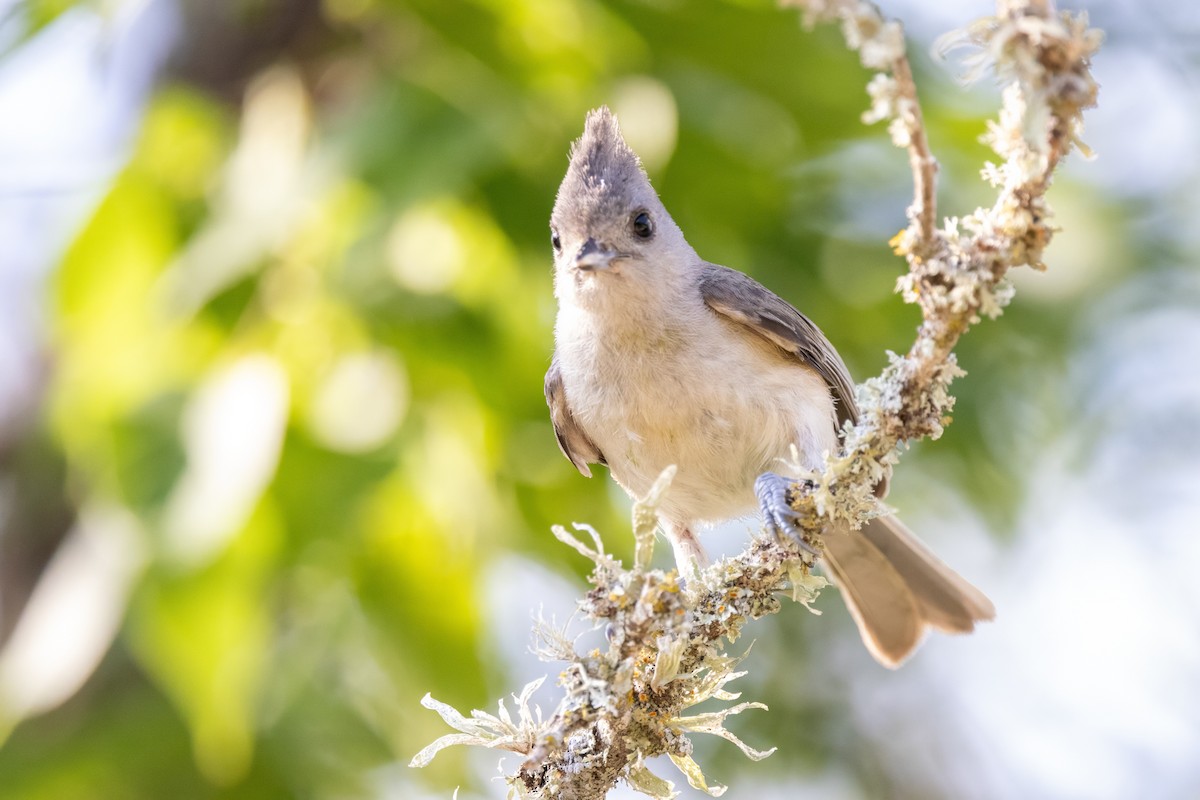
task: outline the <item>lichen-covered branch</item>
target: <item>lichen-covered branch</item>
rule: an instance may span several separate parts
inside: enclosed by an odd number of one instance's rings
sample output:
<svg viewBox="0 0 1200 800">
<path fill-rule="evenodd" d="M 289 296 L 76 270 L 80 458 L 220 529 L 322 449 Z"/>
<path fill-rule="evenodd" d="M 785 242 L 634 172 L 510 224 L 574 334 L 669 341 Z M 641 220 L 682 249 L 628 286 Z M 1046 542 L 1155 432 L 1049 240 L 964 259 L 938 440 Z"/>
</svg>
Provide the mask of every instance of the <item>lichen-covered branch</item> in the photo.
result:
<svg viewBox="0 0 1200 800">
<path fill-rule="evenodd" d="M 780 610 L 782 589 L 805 606 L 817 597 L 826 580 L 812 574 L 790 545 L 760 537 L 740 556 L 711 565 L 685 588 L 674 571 L 649 569 L 655 537 L 656 507 L 675 473 L 672 467 L 663 473 L 647 498 L 635 504 L 633 518 L 637 547 L 634 568 L 628 569 L 605 552 L 599 535 L 588 526 L 575 526 L 590 537 L 590 545 L 559 526 L 555 536 L 594 562 L 593 588 L 580 603 L 583 613 L 605 628 L 608 648 L 579 655 L 566 633 L 543 623 L 535 630 L 538 652 L 544 659 L 568 664 L 558 677 L 565 696 L 550 721 L 529 707 L 529 697 L 542 681 L 531 684 L 516 699 L 519 719 L 515 722 L 502 701 L 496 716 L 476 711 L 469 718 L 427 696 L 423 702 L 460 733 L 446 735 L 414 757 L 412 765 L 423 766 L 442 748 L 457 744 L 471 744 L 523 753 L 526 757 L 510 782 L 511 798 L 601 798 L 620 779 L 654 798 L 675 797 L 671 783 L 651 773 L 643 761 L 665 753 L 692 786 L 718 797 L 725 788 L 709 785 L 692 756 L 691 733 L 707 733 L 727 738 L 755 761 L 771 754 L 749 746 L 724 727 L 726 717 L 765 705 L 742 702 L 714 712 L 689 714 L 687 710 L 710 698 L 733 702 L 740 696 L 725 687 L 744 673 L 736 668 L 745 655 L 727 655 L 723 645 L 737 640 L 745 623 Z"/>
<path fill-rule="evenodd" d="M 896 253 L 906 258 L 909 270 L 898 280 L 898 292 L 922 309 L 923 321 L 911 349 L 859 388 L 860 422 L 845 429 L 842 448 L 827 459 L 825 471 L 794 487 L 795 504 L 806 541 L 819 542 L 825 526 L 838 519 L 856 527 L 881 511 L 874 487 L 891 470 L 904 443 L 940 435 L 953 404 L 947 385 L 960 373 L 952 351 L 960 336 L 983 316 L 996 317 L 1012 296 L 1005 277 L 1010 268 L 1026 265 L 1039 269 L 1053 230 L 1044 196 L 1057 163 L 1079 142 L 1083 110 L 1095 103 L 1097 87 L 1089 72 L 1089 60 L 1102 40 L 1083 15 L 1059 14 L 1048 0 L 998 0 L 998 14 L 942 39 L 942 47 L 976 46 L 976 70 L 992 67 L 1007 82 L 998 119 L 989 124 L 986 139 L 1000 158 L 982 172 L 998 193 L 994 205 L 936 225 L 936 162 L 930 152 L 901 27 L 862 0 L 782 0 L 803 10 L 806 23 L 840 21 L 847 43 L 875 73 L 868 86 L 871 103 L 864 122 L 888 121 L 893 142 L 907 150 L 914 178 L 914 200 L 908 211 L 909 226 L 891 241 Z M 769 755 L 742 742 L 723 726 L 728 716 L 764 706 L 743 702 L 709 713 L 687 713 L 694 705 L 711 698 L 731 702 L 739 697 L 725 687 L 743 673 L 736 669 L 742 657 L 725 652 L 747 622 L 779 610 L 781 593 L 808 606 L 825 583 L 810 572 L 812 558 L 788 543 L 758 537 L 744 553 L 715 563 L 682 587 L 675 572 L 650 569 L 658 502 L 674 474 L 669 469 L 634 511 L 635 563 L 629 570 L 606 553 L 597 533 L 584 525 L 592 544 L 559 527 L 555 535 L 594 562 L 592 589 L 580 603 L 582 614 L 605 630 L 608 647 L 580 655 L 564 632 L 542 625 L 538 630 L 539 651 L 546 659 L 567 664 L 558 677 L 565 696 L 548 720 L 529 706 L 534 683 L 518 696 L 515 720 L 501 701 L 497 716 L 475 711 L 469 718 L 427 697 L 424 703 L 457 730 L 424 749 L 412 762 L 421 767 L 446 745 L 471 744 L 517 752 L 524 758 L 509 780 L 510 797 L 597 800 L 621 779 L 651 797 L 675 797 L 673 783 L 649 771 L 645 760 L 665 753 L 691 785 L 717 797 L 725 789 L 710 785 L 692 757 L 691 734 L 710 733 L 730 740 L 752 759 Z"/>
<path fill-rule="evenodd" d="M 885 22 L 872 4 L 858 0 L 784 0 L 804 9 L 806 22 L 841 20 L 848 44 L 859 51 L 864 65 L 881 71 L 869 83 L 872 106 L 863 119 L 870 122 L 889 118 L 892 141 L 908 150 L 916 192 L 908 213 L 910 224 L 891 241 L 896 253 L 905 257 L 909 268 L 896 285 L 906 301 L 919 304 L 923 318 L 916 340 L 904 356 L 894 355 L 883 373 L 859 386 L 860 423 L 846 431 L 841 452 L 829 460 L 825 474 L 811 476 L 812 491 L 797 493 L 799 505 L 810 509 L 811 534 L 818 535 L 825 518 L 839 518 L 856 527 L 878 510 L 875 485 L 894 465 L 900 445 L 925 437 L 938 438 L 954 402 L 946 388 L 961 372 L 952 351 L 961 335 L 982 316 L 997 317 L 1013 295 L 1005 276 L 1010 268 L 1026 265 L 1042 270 L 1042 253 L 1052 237 L 1051 214 L 1044 196 L 1057 163 L 1079 142 L 1083 110 L 1095 104 L 1098 87 L 1089 72 L 1090 58 L 1102 41 L 1102 33 L 1088 27 L 1086 14 L 1059 14 L 1047 0 L 999 0 L 998 14 L 942 38 L 941 50 L 969 44 L 979 49 L 973 60 L 976 73 L 989 65 L 1007 82 L 999 118 L 989 123 L 985 140 L 1002 160 L 984 165 L 983 175 L 999 192 L 994 206 L 950 219 L 940 228 L 933 226 L 936 163 L 928 149 L 915 88 L 896 22 Z"/>
</svg>

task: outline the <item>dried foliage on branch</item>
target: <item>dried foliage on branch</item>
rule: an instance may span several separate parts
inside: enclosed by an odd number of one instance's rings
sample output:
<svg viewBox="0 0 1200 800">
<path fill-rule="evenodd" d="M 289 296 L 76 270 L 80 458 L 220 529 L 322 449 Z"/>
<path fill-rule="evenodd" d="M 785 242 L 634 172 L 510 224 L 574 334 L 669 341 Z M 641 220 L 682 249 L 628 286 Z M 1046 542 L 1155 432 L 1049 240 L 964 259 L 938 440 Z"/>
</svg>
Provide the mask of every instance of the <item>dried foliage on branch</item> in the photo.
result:
<svg viewBox="0 0 1200 800">
<path fill-rule="evenodd" d="M 847 43 L 875 73 L 868 86 L 871 104 L 864 122 L 887 121 L 894 144 L 908 151 L 916 192 L 908 213 L 909 225 L 891 243 L 909 266 L 896 285 L 905 300 L 919 305 L 924 318 L 911 349 L 858 388 L 861 421 L 846 429 L 841 450 L 794 492 L 805 539 L 819 542 L 824 526 L 837 519 L 856 527 L 882 510 L 873 488 L 896 462 L 902 445 L 924 437 L 938 438 L 954 402 L 947 386 L 961 373 L 952 351 L 960 336 L 983 316 L 996 317 L 1013 295 L 1005 274 L 1014 267 L 1044 268 L 1041 256 L 1053 233 L 1044 196 L 1056 165 L 1079 142 L 1083 110 L 1095 104 L 1097 89 L 1088 64 L 1103 38 L 1082 15 L 1061 14 L 1044 0 L 999 0 L 997 15 L 942 38 L 941 47 L 975 46 L 974 72 L 992 69 L 1005 81 L 1002 110 L 984 137 L 1000 158 L 984 167 L 983 175 L 998 192 L 994 205 L 937 224 L 936 172 L 899 23 L 885 20 L 874 5 L 856 0 L 784 0 L 802 10 L 805 23 L 840 22 Z M 621 780 L 653 798 L 675 797 L 673 783 L 647 770 L 645 760 L 666 753 L 693 787 L 718 797 L 725 788 L 709 785 L 692 755 L 691 733 L 711 733 L 730 740 L 755 760 L 771 754 L 743 743 L 723 726 L 727 717 L 763 705 L 743 702 L 713 713 L 687 714 L 688 709 L 709 698 L 738 700 L 726 685 L 746 673 L 736 670 L 743 657 L 725 653 L 747 621 L 778 611 L 784 592 L 807 606 L 826 583 L 810 573 L 813 558 L 790 545 L 759 537 L 743 553 L 710 566 L 694 581 L 682 587 L 675 572 L 650 569 L 657 503 L 673 477 L 670 468 L 634 512 L 635 564 L 629 570 L 605 552 L 599 536 L 588 527 L 592 546 L 559 527 L 555 535 L 593 561 L 592 589 L 580 603 L 582 614 L 607 631 L 608 648 L 581 655 L 563 633 L 542 626 L 538 632 L 542 656 L 568 664 L 558 677 L 565 696 L 548 720 L 531 710 L 528 699 L 540 681 L 520 693 L 515 719 L 502 702 L 496 716 L 476 711 L 469 718 L 428 697 L 423 702 L 459 732 L 435 741 L 412 760 L 421 767 L 446 745 L 470 744 L 516 752 L 526 757 L 509 781 L 511 797 L 597 799 Z"/>
</svg>

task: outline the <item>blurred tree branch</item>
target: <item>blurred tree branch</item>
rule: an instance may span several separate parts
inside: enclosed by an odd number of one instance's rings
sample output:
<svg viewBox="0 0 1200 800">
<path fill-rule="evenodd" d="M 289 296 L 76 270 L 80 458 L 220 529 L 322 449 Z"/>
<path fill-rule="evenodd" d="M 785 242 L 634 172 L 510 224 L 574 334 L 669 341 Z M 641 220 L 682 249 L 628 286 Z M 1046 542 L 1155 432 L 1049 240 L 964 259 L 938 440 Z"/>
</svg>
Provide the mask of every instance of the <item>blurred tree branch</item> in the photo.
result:
<svg viewBox="0 0 1200 800">
<path fill-rule="evenodd" d="M 1004 278 L 1010 268 L 1026 265 L 1042 269 L 1042 254 L 1052 235 L 1045 195 L 1058 162 L 1079 142 L 1083 110 L 1095 104 L 1097 90 L 1088 63 L 1103 38 L 1082 15 L 1060 14 L 1044 0 L 999 0 L 997 13 L 941 40 L 944 50 L 964 43 L 977 47 L 976 69 L 990 66 L 1006 81 L 1002 110 L 985 137 L 1002 161 L 984 167 L 984 175 L 998 191 L 994 205 L 936 227 L 936 162 L 930 152 L 900 24 L 883 18 L 875 5 L 857 0 L 783 0 L 803 11 L 806 24 L 839 21 L 848 44 L 875 73 L 868 88 L 872 104 L 863 121 L 889 120 L 891 139 L 908 152 L 915 188 L 908 226 L 891 243 L 909 264 L 897 290 L 922 309 L 923 322 L 909 351 L 859 388 L 860 423 L 846 429 L 842 449 L 828 460 L 825 472 L 794 488 L 805 539 L 819 543 L 824 527 L 836 519 L 856 527 L 881 510 L 873 488 L 891 470 L 904 443 L 940 435 L 953 404 L 947 385 L 961 374 L 952 351 L 958 340 L 982 316 L 997 317 L 1013 293 Z M 671 469 L 635 509 L 634 528 L 639 547 L 631 571 L 608 555 L 595 531 L 591 547 L 560 527 L 555 535 L 595 562 L 591 590 L 579 605 L 584 614 L 607 631 L 608 649 L 580 656 L 563 632 L 538 628 L 541 655 L 568 663 L 558 679 L 566 694 L 552 718 L 544 720 L 528 706 L 534 683 L 519 696 L 515 720 L 502 702 L 497 716 L 474 711 L 470 719 L 426 696 L 424 703 L 460 732 L 441 738 L 413 758 L 413 766 L 424 766 L 443 746 L 471 744 L 519 752 L 527 758 L 509 780 L 511 797 L 599 799 L 622 778 L 645 795 L 675 797 L 672 784 L 647 770 L 644 761 L 666 753 L 693 786 L 717 797 L 725 788 L 709 785 L 693 758 L 689 733 L 706 732 L 731 740 L 753 759 L 770 755 L 745 745 L 723 727 L 727 716 L 762 705 L 744 702 L 717 712 L 689 715 L 683 712 L 705 699 L 737 700 L 724 686 L 744 673 L 735 670 L 741 658 L 723 654 L 724 642 L 735 642 L 745 622 L 779 610 L 781 590 L 807 605 L 825 583 L 809 573 L 813 558 L 788 544 L 760 538 L 738 556 L 713 564 L 691 585 L 681 588 L 675 573 L 649 569 L 657 501 L 670 486 Z"/>
<path fill-rule="evenodd" d="M 188 35 L 182 39 L 170 62 L 171 78 L 204 88 L 232 105 L 239 103 L 250 81 L 266 68 L 281 61 L 297 65 L 309 64 L 316 55 L 336 48 L 338 38 L 323 15 L 321 0 L 275 0 L 262 4 L 229 4 L 183 0 L 180 9 Z"/>
</svg>

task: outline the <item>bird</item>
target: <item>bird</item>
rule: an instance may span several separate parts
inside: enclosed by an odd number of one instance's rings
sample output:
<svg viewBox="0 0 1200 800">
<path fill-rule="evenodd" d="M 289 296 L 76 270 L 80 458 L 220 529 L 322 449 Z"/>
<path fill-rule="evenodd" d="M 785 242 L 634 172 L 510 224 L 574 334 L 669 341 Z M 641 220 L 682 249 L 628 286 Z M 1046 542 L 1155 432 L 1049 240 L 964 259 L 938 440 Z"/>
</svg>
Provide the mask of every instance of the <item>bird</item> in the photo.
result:
<svg viewBox="0 0 1200 800">
<path fill-rule="evenodd" d="M 591 465 L 601 464 L 632 498 L 644 497 L 664 469 L 675 464 L 676 475 L 658 507 L 659 522 L 683 575 L 708 561 L 697 533 L 714 524 L 760 512 L 768 529 L 799 538 L 788 499 L 798 474 L 787 474 L 788 455 L 798 456 L 802 470 L 823 471 L 825 454 L 837 451 L 842 424 L 859 418 L 852 378 L 836 349 L 811 319 L 743 272 L 707 262 L 697 254 L 663 204 L 636 155 L 623 138 L 615 114 L 603 106 L 588 113 L 582 135 L 572 146 L 550 219 L 556 305 L 554 350 L 543 387 L 559 449 L 581 474 L 591 478 Z M 929 629 L 964 634 L 996 614 L 990 599 L 935 556 L 893 513 L 867 521 L 859 531 L 831 524 L 823 534 L 823 564 L 842 595 L 868 651 L 882 665 L 895 669 L 915 651 Z M 886 494 L 886 479 L 876 493 Z"/>
</svg>

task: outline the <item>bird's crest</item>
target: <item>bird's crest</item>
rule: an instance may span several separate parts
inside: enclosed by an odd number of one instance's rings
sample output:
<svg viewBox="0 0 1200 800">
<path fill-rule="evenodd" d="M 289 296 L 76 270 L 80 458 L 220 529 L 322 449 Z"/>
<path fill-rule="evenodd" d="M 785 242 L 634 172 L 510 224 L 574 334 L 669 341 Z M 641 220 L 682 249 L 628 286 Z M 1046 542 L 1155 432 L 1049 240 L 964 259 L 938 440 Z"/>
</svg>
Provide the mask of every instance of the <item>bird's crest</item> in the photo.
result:
<svg viewBox="0 0 1200 800">
<path fill-rule="evenodd" d="M 623 139 L 617 119 L 605 105 L 587 114 L 584 133 L 573 145 L 570 155 L 570 171 L 586 185 L 595 186 L 603 183 L 615 188 L 629 181 L 644 175 L 639 158 Z"/>
<path fill-rule="evenodd" d="M 636 154 L 624 141 L 616 118 L 607 107 L 603 106 L 588 113 L 583 134 L 573 145 L 570 152 L 570 164 L 558 194 L 554 216 L 557 220 L 573 219 L 592 224 L 599 220 L 613 220 L 624 216 L 630 208 L 654 193 Z"/>
</svg>

